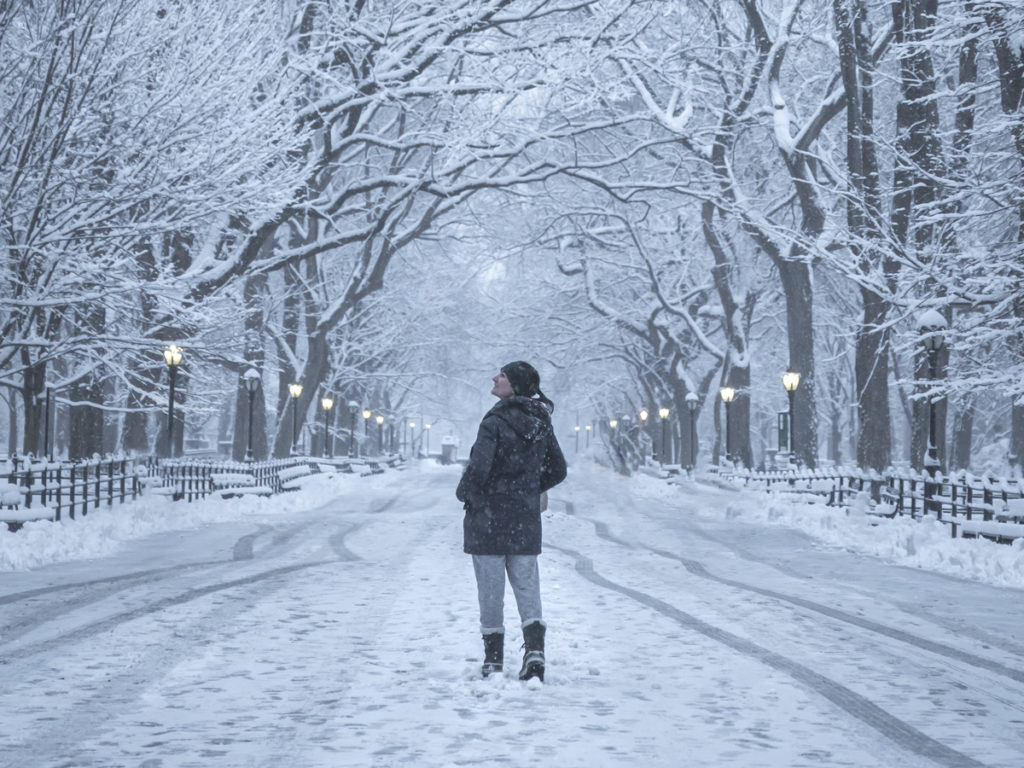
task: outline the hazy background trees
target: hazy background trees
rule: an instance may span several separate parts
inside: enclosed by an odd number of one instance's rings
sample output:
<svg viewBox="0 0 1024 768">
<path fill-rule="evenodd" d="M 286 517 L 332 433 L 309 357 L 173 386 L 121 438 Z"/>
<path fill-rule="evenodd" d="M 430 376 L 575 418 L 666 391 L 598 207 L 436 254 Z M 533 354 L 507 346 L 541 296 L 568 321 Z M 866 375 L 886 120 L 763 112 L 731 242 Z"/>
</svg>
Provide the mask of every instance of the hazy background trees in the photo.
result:
<svg viewBox="0 0 1024 768">
<path fill-rule="evenodd" d="M 849 461 L 879 469 L 900 462 L 922 465 L 928 397 L 938 397 L 943 466 L 998 469 L 1024 455 L 1021 255 L 1024 248 L 1024 10 L 1009 0 L 729 0 L 720 3 L 608 0 L 568 4 L 498 0 L 422 5 L 329 0 L 261 4 L 142 0 L 64 0 L 50 4 L 15 2 L 0 7 L 0 226 L 4 301 L 0 307 L 0 393 L 7 399 L 8 450 L 40 451 L 45 386 L 59 405 L 61 449 L 73 457 L 111 450 L 166 451 L 167 375 L 159 352 L 167 342 L 185 347 L 176 440 L 219 441 L 244 454 L 248 396 L 240 376 L 251 367 L 262 376 L 254 422 L 258 456 L 290 451 L 295 408 L 308 446 L 323 450 L 323 395 L 335 397 L 332 446 L 373 448 L 377 413 L 390 429 L 425 420 L 466 441 L 488 402 L 489 378 L 509 358 L 538 360 L 564 440 L 589 423 L 595 441 L 612 417 L 631 419 L 636 450 L 661 452 L 661 423 L 638 429 L 640 409 L 670 408 L 668 456 L 691 463 L 687 395 L 697 395 L 698 461 L 721 460 L 727 443 L 719 387 L 738 390 L 730 415 L 732 457 L 746 465 L 760 465 L 776 447 L 776 414 L 789 408 L 779 375 L 790 367 L 803 375 L 794 410 L 796 456 L 802 464 Z M 936 381 L 929 381 L 916 318 L 934 308 L 950 325 Z M 350 401 L 375 413 L 351 434 Z M 287 394 L 291 382 L 304 384 L 297 404 Z"/>
</svg>

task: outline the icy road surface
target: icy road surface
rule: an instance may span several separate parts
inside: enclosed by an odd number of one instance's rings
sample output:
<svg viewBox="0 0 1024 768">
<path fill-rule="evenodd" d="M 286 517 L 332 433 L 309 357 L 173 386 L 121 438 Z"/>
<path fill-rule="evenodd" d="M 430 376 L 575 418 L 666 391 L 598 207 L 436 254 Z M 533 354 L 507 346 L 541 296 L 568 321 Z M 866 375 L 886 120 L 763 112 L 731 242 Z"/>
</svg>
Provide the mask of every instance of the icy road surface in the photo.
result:
<svg viewBox="0 0 1024 768">
<path fill-rule="evenodd" d="M 547 683 L 515 681 L 521 639 L 510 589 L 506 602 L 506 678 L 478 679 L 481 649 L 471 563 L 461 551 L 461 508 L 452 496 L 459 469 L 422 466 L 404 472 L 319 486 L 324 503 L 304 512 L 267 512 L 246 520 L 154 535 L 125 545 L 116 555 L 0 574 L 0 765 L 21 768 L 280 766 L 631 766 L 798 767 L 1024 766 L 1024 602 L 1021 591 L 951 578 L 820 545 L 793 529 L 752 524 L 730 510 L 765 502 L 759 497 L 691 483 L 672 488 L 622 479 L 593 466 L 580 466 L 554 494 L 545 522 L 542 586 L 549 629 Z"/>
</svg>

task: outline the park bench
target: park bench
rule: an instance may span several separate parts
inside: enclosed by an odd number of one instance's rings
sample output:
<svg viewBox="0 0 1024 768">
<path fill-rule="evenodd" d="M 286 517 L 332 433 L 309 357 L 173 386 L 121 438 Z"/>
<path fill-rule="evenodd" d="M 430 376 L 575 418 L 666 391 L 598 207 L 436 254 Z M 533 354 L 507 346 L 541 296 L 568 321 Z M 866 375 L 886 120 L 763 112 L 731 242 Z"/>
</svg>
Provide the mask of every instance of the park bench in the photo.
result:
<svg viewBox="0 0 1024 768">
<path fill-rule="evenodd" d="M 0 481 L 0 522 L 5 523 L 10 531 L 16 531 L 21 528 L 24 523 L 39 520 L 55 520 L 55 515 L 52 510 L 44 506 L 39 506 L 27 509 L 23 507 L 24 489 L 18 485 Z"/>
<path fill-rule="evenodd" d="M 218 472 L 211 475 L 211 480 L 214 490 L 214 494 L 222 498 L 231 498 L 246 495 L 253 495 L 270 496 L 273 492 L 270 487 L 263 485 L 257 485 L 254 476 L 249 473 Z"/>
<path fill-rule="evenodd" d="M 278 472 L 281 483 L 281 487 L 283 491 L 295 491 L 301 489 L 304 480 L 321 472 L 319 465 L 309 462 L 290 467 L 284 468 Z"/>
</svg>

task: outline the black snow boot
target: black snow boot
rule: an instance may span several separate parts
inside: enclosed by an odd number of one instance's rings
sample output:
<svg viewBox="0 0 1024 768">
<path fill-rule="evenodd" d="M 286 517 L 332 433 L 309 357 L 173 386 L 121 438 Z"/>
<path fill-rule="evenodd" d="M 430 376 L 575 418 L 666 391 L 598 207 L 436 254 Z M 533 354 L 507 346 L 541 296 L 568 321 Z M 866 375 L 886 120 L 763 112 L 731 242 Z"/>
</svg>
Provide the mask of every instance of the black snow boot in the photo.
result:
<svg viewBox="0 0 1024 768">
<path fill-rule="evenodd" d="M 523 664 L 519 674 L 519 680 L 528 680 L 535 677 L 543 682 L 545 669 L 544 643 L 546 627 L 541 621 L 535 621 L 523 627 L 524 649 L 524 655 Z"/>
<path fill-rule="evenodd" d="M 485 654 L 485 659 L 481 671 L 483 677 L 485 678 L 494 673 L 502 672 L 503 668 L 503 660 L 504 634 L 499 632 L 483 635 Z"/>
</svg>

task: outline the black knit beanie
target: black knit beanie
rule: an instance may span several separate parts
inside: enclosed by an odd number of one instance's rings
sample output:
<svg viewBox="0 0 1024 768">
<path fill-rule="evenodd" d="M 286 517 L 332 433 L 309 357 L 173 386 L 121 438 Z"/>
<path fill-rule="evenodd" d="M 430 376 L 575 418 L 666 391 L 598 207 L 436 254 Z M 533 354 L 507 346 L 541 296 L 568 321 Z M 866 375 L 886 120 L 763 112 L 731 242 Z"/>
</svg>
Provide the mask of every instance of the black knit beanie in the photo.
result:
<svg viewBox="0 0 1024 768">
<path fill-rule="evenodd" d="M 516 395 L 530 397 L 538 394 L 540 379 L 538 372 L 528 363 L 524 361 L 516 361 L 505 365 L 500 370 L 504 373 Z"/>
</svg>

